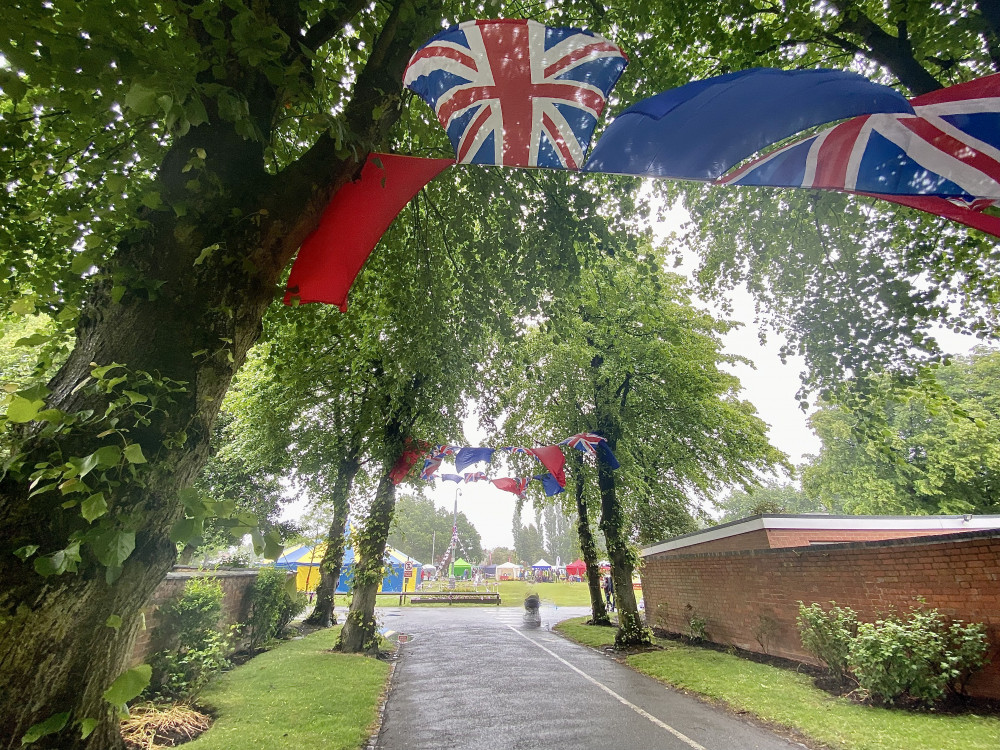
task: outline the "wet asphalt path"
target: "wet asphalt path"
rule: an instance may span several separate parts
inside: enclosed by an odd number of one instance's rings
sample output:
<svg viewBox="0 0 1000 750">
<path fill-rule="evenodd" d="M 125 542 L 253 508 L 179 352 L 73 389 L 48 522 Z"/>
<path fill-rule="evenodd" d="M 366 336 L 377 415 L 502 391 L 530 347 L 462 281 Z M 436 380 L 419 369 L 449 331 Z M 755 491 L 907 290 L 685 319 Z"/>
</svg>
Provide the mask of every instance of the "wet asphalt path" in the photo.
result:
<svg viewBox="0 0 1000 750">
<path fill-rule="evenodd" d="M 379 610 L 384 628 L 407 634 L 408 640 L 402 644 L 377 744 L 378 750 L 422 750 L 481 749 L 606 750 L 610 748 L 645 750 L 784 750 L 803 747 L 664 686 L 591 649 L 570 642 L 549 629 L 560 620 L 589 613 L 585 608 L 559 608 L 542 605 L 540 625 L 524 621 L 523 609 L 490 607 L 388 608 Z"/>
</svg>

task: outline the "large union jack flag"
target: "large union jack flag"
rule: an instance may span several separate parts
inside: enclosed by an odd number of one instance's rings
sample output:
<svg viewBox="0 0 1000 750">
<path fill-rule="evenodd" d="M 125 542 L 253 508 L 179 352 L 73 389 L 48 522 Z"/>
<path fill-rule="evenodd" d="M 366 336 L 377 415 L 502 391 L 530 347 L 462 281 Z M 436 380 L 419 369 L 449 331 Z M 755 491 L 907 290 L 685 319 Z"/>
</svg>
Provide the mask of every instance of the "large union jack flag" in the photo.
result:
<svg viewBox="0 0 1000 750">
<path fill-rule="evenodd" d="M 835 189 L 890 196 L 932 196 L 980 210 L 984 201 L 1000 200 L 1000 73 L 911 99 L 915 114 L 877 114 L 854 118 L 818 134 L 778 150 L 720 179 L 720 183 Z"/>
<path fill-rule="evenodd" d="M 582 166 L 597 119 L 628 60 L 619 48 L 602 37 L 579 29 L 547 27 L 532 20 L 467 21 L 441 32 L 414 53 L 404 74 L 404 84 L 431 105 L 453 144 L 458 162 L 512 166 L 578 169 Z"/>
</svg>

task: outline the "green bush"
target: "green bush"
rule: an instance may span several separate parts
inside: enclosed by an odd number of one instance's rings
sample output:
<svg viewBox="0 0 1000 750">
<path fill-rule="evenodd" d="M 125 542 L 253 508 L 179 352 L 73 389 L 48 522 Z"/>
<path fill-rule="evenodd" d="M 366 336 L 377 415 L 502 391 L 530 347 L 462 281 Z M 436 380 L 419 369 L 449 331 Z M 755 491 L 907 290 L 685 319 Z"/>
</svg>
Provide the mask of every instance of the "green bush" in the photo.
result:
<svg viewBox="0 0 1000 750">
<path fill-rule="evenodd" d="M 261 568 L 251 594 L 250 614 L 246 624 L 247 630 L 248 644 L 251 650 L 261 649 L 274 638 L 282 635 L 290 620 L 306 607 L 305 596 L 299 595 L 291 596 L 286 589 L 286 573 L 273 568 Z"/>
<path fill-rule="evenodd" d="M 816 603 L 806 606 L 800 600 L 797 620 L 803 647 L 825 664 L 831 673 L 843 683 L 850 674 L 849 659 L 851 644 L 857 634 L 858 624 L 856 613 L 850 607 L 838 607 L 832 601 L 830 610 L 824 610 L 820 604 Z"/>
<path fill-rule="evenodd" d="M 223 592 L 219 581 L 210 577 L 199 577 L 188 580 L 181 595 L 165 604 L 159 611 L 160 622 L 156 635 L 167 644 L 166 648 L 154 654 L 150 660 L 153 671 L 151 682 L 145 693 L 148 698 L 182 700 L 192 697 L 203 687 L 215 673 L 229 665 L 227 658 L 232 649 L 233 631 L 221 632 L 218 626 L 221 615 Z"/>
<path fill-rule="evenodd" d="M 890 703 L 909 698 L 928 704 L 943 698 L 947 690 L 962 692 L 969 676 L 984 665 L 987 648 L 984 625 L 979 624 L 947 623 L 937 610 L 915 610 L 905 619 L 894 617 L 858 625 L 858 634 L 851 644 L 849 659 L 851 667 L 860 685 L 876 699 Z"/>
</svg>

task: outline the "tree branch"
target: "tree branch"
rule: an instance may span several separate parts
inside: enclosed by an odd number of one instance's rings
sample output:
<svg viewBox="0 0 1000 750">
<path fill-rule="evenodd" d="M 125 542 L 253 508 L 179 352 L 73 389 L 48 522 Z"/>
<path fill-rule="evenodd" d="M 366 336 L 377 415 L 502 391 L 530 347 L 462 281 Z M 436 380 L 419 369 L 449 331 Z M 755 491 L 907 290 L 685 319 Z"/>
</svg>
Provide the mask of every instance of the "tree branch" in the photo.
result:
<svg viewBox="0 0 1000 750">
<path fill-rule="evenodd" d="M 905 21 L 896 24 L 901 36 L 893 36 L 883 29 L 849 0 L 830 0 L 830 4 L 840 13 L 841 19 L 836 31 L 854 34 L 863 40 L 863 50 L 870 58 L 883 65 L 893 73 L 903 85 L 916 95 L 924 94 L 942 87 L 942 83 L 929 73 L 914 56 L 906 31 Z M 836 38 L 831 34 L 829 38 Z"/>
</svg>

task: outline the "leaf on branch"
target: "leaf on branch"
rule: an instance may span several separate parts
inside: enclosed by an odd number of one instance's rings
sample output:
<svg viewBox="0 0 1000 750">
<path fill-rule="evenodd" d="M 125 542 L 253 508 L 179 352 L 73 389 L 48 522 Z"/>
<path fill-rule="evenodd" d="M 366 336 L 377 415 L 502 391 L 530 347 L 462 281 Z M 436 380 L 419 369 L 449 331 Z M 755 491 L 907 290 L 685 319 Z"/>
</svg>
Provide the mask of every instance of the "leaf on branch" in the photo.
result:
<svg viewBox="0 0 1000 750">
<path fill-rule="evenodd" d="M 124 455 L 127 461 L 132 464 L 139 464 L 148 463 L 139 444 L 134 443 L 127 446 L 124 450 Z"/>
<path fill-rule="evenodd" d="M 105 497 L 103 493 L 97 493 L 92 495 L 82 502 L 81 507 L 81 514 L 89 523 L 106 514 L 108 509 Z"/>
<path fill-rule="evenodd" d="M 64 713 L 56 714 L 41 722 L 37 723 L 28 729 L 21 739 L 21 745 L 27 745 L 32 744 L 43 737 L 61 731 L 67 724 L 69 717 L 69 711 Z"/>
<path fill-rule="evenodd" d="M 31 401 L 15 394 L 11 399 L 7 409 L 7 419 L 13 423 L 26 423 L 34 420 L 44 405 L 44 402 L 39 400 Z"/>
<path fill-rule="evenodd" d="M 141 664 L 121 674 L 102 696 L 120 711 L 127 711 L 126 704 L 141 693 L 150 682 L 152 669 L 149 664 Z"/>
</svg>

